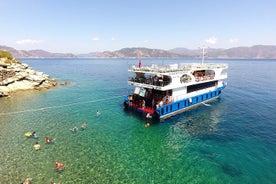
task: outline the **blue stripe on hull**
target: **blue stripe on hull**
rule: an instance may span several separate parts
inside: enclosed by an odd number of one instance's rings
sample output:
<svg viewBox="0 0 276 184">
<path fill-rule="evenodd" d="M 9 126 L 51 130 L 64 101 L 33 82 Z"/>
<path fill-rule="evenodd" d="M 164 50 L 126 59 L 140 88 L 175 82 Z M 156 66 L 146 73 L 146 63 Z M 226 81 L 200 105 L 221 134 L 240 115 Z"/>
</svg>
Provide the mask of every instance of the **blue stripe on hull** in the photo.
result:
<svg viewBox="0 0 276 184">
<path fill-rule="evenodd" d="M 219 88 L 214 91 L 213 91 L 189 98 L 184 99 L 179 101 L 174 102 L 171 104 L 163 105 L 163 106 L 156 109 L 159 115 L 159 119 L 164 119 L 177 114 L 181 113 L 186 110 L 193 107 L 201 104 L 201 103 L 209 101 L 214 99 L 218 97 L 223 89 L 224 89 L 224 87 L 220 87 L 222 88 Z"/>
</svg>

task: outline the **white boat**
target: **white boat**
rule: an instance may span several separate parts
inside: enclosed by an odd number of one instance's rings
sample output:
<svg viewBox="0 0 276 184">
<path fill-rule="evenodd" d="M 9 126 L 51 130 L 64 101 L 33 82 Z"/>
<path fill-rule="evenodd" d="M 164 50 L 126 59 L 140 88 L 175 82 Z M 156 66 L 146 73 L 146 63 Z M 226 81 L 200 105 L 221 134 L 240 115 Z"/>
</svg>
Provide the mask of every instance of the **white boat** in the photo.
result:
<svg viewBox="0 0 276 184">
<path fill-rule="evenodd" d="M 186 110 L 201 104 L 208 105 L 207 102 L 216 99 L 227 85 L 226 81 L 227 77 L 226 69 L 228 68 L 228 64 L 214 63 L 204 63 L 202 59 L 202 63 L 187 63 L 173 64 L 158 66 L 154 64 L 150 66 L 141 66 L 141 62 L 139 60 L 139 65 L 130 67 L 128 71 L 133 73 L 135 75 L 128 80 L 128 84 L 134 86 L 134 92 L 126 97 L 125 96 L 124 104 L 125 108 L 134 110 L 142 113 L 147 117 L 157 118 L 161 120 L 183 112 Z"/>
</svg>

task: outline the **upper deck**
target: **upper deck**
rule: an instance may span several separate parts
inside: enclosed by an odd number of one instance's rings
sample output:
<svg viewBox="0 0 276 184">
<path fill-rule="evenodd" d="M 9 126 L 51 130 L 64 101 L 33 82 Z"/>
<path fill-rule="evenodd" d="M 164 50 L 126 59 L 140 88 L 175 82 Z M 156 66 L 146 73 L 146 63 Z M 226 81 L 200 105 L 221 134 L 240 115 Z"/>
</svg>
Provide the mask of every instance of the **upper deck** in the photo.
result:
<svg viewBox="0 0 276 184">
<path fill-rule="evenodd" d="M 203 70 L 221 70 L 226 69 L 228 68 L 228 64 L 222 63 L 181 63 L 179 64 L 172 64 L 168 65 L 160 66 L 153 64 L 150 66 L 141 66 L 140 68 L 133 65 L 133 66 L 128 69 L 129 72 L 150 73 L 155 74 L 166 74 L 168 75 L 173 74 L 186 72 L 190 71 Z"/>
</svg>

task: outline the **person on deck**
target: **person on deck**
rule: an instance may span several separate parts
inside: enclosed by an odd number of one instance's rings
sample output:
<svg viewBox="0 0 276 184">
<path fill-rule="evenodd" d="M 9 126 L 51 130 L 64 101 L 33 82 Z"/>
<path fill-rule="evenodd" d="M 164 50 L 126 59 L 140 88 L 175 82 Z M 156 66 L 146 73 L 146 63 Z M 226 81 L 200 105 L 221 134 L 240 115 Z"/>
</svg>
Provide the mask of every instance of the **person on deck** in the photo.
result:
<svg viewBox="0 0 276 184">
<path fill-rule="evenodd" d="M 138 63 L 138 68 L 141 68 L 141 65 L 142 63 L 140 59 Z"/>
</svg>

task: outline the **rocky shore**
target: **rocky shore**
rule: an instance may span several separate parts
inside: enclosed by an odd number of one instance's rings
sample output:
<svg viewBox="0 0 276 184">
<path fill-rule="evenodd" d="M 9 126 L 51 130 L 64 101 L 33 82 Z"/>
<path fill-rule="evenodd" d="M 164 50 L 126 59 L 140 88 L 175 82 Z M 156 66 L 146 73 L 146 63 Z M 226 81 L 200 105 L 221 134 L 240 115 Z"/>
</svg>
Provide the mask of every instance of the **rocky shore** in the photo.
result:
<svg viewBox="0 0 276 184">
<path fill-rule="evenodd" d="M 0 97 L 3 96 L 8 96 L 13 92 L 20 90 L 28 90 L 37 89 L 35 90 L 47 89 L 51 88 L 57 85 L 57 81 L 42 72 L 39 72 L 34 70 L 26 64 L 22 63 L 11 56 L 8 52 L 4 51 L 0 51 Z"/>
</svg>

